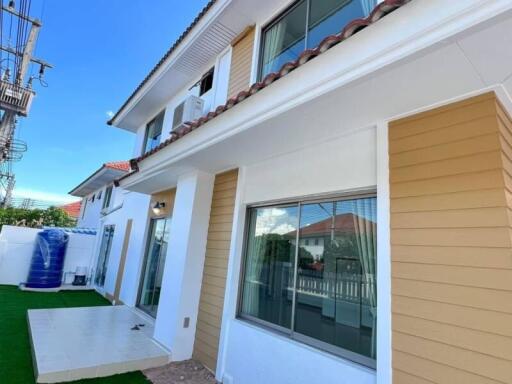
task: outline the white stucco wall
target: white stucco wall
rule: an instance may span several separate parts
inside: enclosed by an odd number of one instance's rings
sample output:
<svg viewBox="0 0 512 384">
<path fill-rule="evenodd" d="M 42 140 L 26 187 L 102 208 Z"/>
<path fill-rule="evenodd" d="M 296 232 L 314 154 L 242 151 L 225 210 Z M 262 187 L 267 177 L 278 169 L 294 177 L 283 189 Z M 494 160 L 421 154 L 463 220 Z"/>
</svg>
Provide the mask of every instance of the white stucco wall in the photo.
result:
<svg viewBox="0 0 512 384">
<path fill-rule="evenodd" d="M 77 221 L 77 227 L 86 228 L 98 228 L 100 218 L 104 195 L 104 188 L 101 188 L 83 198 L 81 206 L 80 214 Z M 96 198 L 100 190 L 103 190 L 101 194 L 101 199 Z M 91 199 L 94 194 L 96 196 L 93 203 Z"/>
<path fill-rule="evenodd" d="M 129 219 L 133 220 L 128 246 L 124 273 L 120 295 L 120 299 L 126 304 L 131 306 L 135 305 L 138 286 L 138 276 L 144 252 L 145 235 L 149 205 L 150 200 L 150 196 L 133 192 L 124 191 L 120 188 L 116 188 L 114 202 L 110 209 L 110 213 L 102 217 L 100 221 L 94 255 L 93 268 L 95 268 L 99 254 L 103 232 L 105 225 L 115 225 L 114 235 L 107 265 L 107 270 L 104 287 L 100 291 L 114 294 L 117 275 L 125 234 L 126 226 Z"/>
<path fill-rule="evenodd" d="M 37 235 L 42 230 L 31 228 L 4 225 L 0 234 L 0 284 L 18 285 L 26 281 Z M 95 236 L 82 234 L 69 233 L 69 241 L 66 253 L 63 272 L 74 272 L 78 266 L 84 266 L 89 267 L 94 257 Z M 73 276 L 69 274 L 67 284 L 72 281 Z"/>
<path fill-rule="evenodd" d="M 235 217 L 236 226 L 232 243 L 232 253 L 230 258 L 224 314 L 221 353 L 217 369 L 217 379 L 222 379 L 225 384 L 236 383 L 252 384 L 261 383 L 284 383 L 363 384 L 376 382 L 376 374 L 374 370 L 326 353 L 263 328 L 258 327 L 236 318 L 237 295 L 239 284 L 245 210 L 248 204 L 329 193 L 363 190 L 375 190 L 377 183 L 376 152 L 376 132 L 374 127 L 358 130 L 321 144 L 276 157 L 258 164 L 243 168 Z"/>
</svg>

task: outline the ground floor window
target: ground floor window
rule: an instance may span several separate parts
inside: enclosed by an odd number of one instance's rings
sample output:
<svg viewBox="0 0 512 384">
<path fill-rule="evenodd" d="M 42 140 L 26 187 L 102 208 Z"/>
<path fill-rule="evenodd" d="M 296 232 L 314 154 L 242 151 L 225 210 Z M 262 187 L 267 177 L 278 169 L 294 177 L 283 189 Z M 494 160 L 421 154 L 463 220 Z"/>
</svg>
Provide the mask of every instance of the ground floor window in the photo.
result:
<svg viewBox="0 0 512 384">
<path fill-rule="evenodd" d="M 141 284 L 139 290 L 138 307 L 150 315 L 156 318 L 159 303 L 159 299 L 162 285 L 170 226 L 170 218 L 160 218 L 151 220 L 147 244 L 147 248 L 143 268 Z"/>
<path fill-rule="evenodd" d="M 311 344 L 369 366 L 375 367 L 376 349 L 376 200 L 375 196 L 365 195 L 356 197 L 317 201 L 306 201 L 289 204 L 253 207 L 249 208 L 245 256 L 239 315 L 284 332 L 295 339 Z"/>
<path fill-rule="evenodd" d="M 102 288 L 104 285 L 106 277 L 108 263 L 114 234 L 115 226 L 113 225 L 105 225 L 103 231 L 99 254 L 98 257 L 96 267 L 94 282 L 98 287 Z"/>
</svg>

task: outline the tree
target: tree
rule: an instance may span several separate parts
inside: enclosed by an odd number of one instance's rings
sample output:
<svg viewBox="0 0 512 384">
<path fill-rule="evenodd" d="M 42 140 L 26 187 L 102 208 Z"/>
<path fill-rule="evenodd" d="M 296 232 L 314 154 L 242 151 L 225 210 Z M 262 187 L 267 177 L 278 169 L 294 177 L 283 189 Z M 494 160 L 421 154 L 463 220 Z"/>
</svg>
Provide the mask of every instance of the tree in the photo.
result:
<svg viewBox="0 0 512 384">
<path fill-rule="evenodd" d="M 69 216 L 66 212 L 59 208 L 55 207 L 50 207 L 44 210 L 40 209 L 29 209 L 8 207 L 10 208 L 0 208 L 0 227 L 4 225 L 14 225 L 30 227 L 52 226 L 61 227 L 71 227 L 75 225 L 75 219 Z"/>
</svg>

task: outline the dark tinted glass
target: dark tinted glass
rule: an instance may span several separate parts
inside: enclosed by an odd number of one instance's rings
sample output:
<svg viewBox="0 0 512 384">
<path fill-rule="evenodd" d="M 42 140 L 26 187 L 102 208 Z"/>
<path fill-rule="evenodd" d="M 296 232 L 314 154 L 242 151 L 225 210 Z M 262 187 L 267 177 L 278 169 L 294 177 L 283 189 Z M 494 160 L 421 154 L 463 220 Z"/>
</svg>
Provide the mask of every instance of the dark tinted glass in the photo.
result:
<svg viewBox="0 0 512 384">
<path fill-rule="evenodd" d="M 242 313 L 289 329 L 291 325 L 291 312 L 293 296 L 293 279 L 297 221 L 297 206 L 293 207 L 283 207 L 255 208 L 250 211 L 250 221 L 248 231 L 245 270 L 243 284 Z"/>
<path fill-rule="evenodd" d="M 280 19 L 264 31 L 263 40 L 262 62 L 261 77 L 269 73 L 278 71 L 284 63 L 296 59 L 299 54 L 304 50 L 305 42 L 304 42 L 306 27 L 307 1 L 301 1 Z"/>
<path fill-rule="evenodd" d="M 376 198 L 371 198 L 322 203 L 306 204 L 301 206 L 299 238 L 299 250 L 296 292 L 295 329 L 296 332 L 315 339 L 371 358 L 375 358 L 376 326 Z"/>
</svg>

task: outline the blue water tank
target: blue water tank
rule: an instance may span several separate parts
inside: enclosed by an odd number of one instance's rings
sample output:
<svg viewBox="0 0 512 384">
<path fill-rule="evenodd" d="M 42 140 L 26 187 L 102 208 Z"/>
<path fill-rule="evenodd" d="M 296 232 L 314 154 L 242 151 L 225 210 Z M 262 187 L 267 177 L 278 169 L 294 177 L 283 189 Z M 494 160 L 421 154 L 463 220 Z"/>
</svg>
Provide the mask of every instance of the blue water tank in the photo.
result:
<svg viewBox="0 0 512 384">
<path fill-rule="evenodd" d="M 38 233 L 33 253 L 28 276 L 26 283 L 26 287 L 33 288 L 53 288 L 61 286 L 64 262 L 69 236 L 62 229 L 46 229 Z"/>
</svg>

